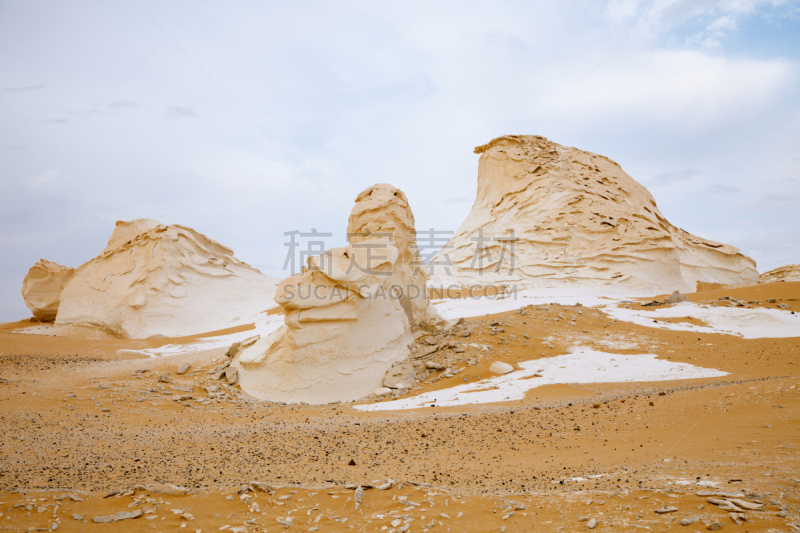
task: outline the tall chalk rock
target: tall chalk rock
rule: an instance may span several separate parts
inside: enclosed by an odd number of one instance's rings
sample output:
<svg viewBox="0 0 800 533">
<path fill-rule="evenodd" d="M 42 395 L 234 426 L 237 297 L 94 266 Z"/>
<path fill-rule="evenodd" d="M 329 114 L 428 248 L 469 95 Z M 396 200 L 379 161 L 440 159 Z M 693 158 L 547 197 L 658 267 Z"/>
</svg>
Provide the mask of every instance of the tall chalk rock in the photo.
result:
<svg viewBox="0 0 800 533">
<path fill-rule="evenodd" d="M 739 253 L 737 248 L 698 237 L 670 224 L 660 212 L 652 195 L 611 160 L 605 157 L 554 143 L 542 137 L 509 135 L 497 138 L 474 150 L 481 155 L 479 162 L 477 198 L 468 217 L 431 264 L 431 285 L 516 285 L 520 288 L 595 289 L 599 292 L 669 293 L 675 290 L 694 293 L 698 281 L 729 284 L 758 282 L 758 274 L 752 259 Z"/>
<path fill-rule="evenodd" d="M 44 322 L 51 322 L 55 320 L 59 308 L 62 290 L 76 270 L 50 261 L 40 259 L 29 271 L 23 280 L 22 289 L 22 295 L 27 306 L 32 312 L 35 318 Z"/>
<path fill-rule="evenodd" d="M 138 339 L 156 336 L 174 337 L 192 335 L 242 325 L 258 313 L 275 306 L 274 299 L 277 281 L 235 258 L 232 250 L 187 227 L 178 225 L 163 225 L 155 220 L 118 221 L 103 253 L 77 269 L 63 290 L 56 325 L 80 324 L 101 327 L 121 337 Z"/>
<path fill-rule="evenodd" d="M 428 301 L 426 291 L 427 271 L 419 258 L 414 236 L 414 219 L 406 197 L 401 191 L 389 185 L 379 184 L 368 188 L 358 196 L 348 223 L 349 246 L 328 250 L 325 254 L 309 258 L 305 272 L 281 280 L 275 299 L 285 313 L 285 323 L 281 328 L 235 354 L 232 366 L 238 369 L 238 380 L 243 390 L 257 398 L 274 401 L 317 404 L 354 400 L 365 396 L 383 385 L 384 376 L 394 363 L 407 358 L 409 343 L 425 331 L 437 331 L 449 325 Z"/>
</svg>

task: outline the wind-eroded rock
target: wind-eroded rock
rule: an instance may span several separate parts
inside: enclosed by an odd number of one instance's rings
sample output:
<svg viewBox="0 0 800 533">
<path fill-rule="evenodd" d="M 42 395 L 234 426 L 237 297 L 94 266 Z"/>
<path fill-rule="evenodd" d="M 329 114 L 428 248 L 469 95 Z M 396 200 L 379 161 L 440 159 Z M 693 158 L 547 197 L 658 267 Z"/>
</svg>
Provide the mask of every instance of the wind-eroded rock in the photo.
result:
<svg viewBox="0 0 800 533">
<path fill-rule="evenodd" d="M 22 294 L 26 304 L 36 319 L 46 322 L 55 321 L 59 307 L 63 288 L 73 275 L 76 270 L 41 258 L 29 271 L 23 281 Z"/>
<path fill-rule="evenodd" d="M 754 283 L 758 277 L 754 260 L 739 253 L 737 248 L 698 237 L 670 224 L 660 212 L 651 194 L 622 170 L 618 164 L 605 157 L 554 143 L 540 136 L 510 135 L 497 138 L 474 150 L 480 154 L 477 198 L 467 219 L 434 260 L 431 273 L 432 282 L 437 285 L 506 285 L 515 283 L 521 288 L 599 288 L 606 292 L 616 287 L 625 292 L 661 293 L 676 290 L 694 293 L 697 281 L 727 284 Z"/>
<path fill-rule="evenodd" d="M 390 185 L 380 184 L 368 188 L 357 197 L 348 225 L 349 245 L 309 258 L 307 269 L 280 282 L 275 298 L 284 310 L 285 324 L 279 330 L 240 350 L 231 350 L 234 358 L 232 365 L 239 368 L 238 381 L 243 390 L 258 398 L 293 403 L 304 402 L 315 404 L 352 400 L 364 397 L 383 385 L 384 376 L 391 365 L 407 356 L 409 343 L 414 340 L 416 331 L 435 331 L 447 325 L 427 299 L 426 287 L 427 271 L 419 256 L 414 236 L 414 219 L 405 195 Z"/>
<path fill-rule="evenodd" d="M 119 221 L 105 249 L 100 255 L 79 267 L 62 291 L 56 325 L 79 324 L 101 327 L 119 336 L 136 339 L 157 336 L 175 337 L 196 334 L 240 325 L 255 314 L 274 306 L 273 298 L 277 280 L 263 275 L 256 269 L 236 259 L 232 250 L 185 226 L 161 224 L 153 220 L 137 220 L 129 222 Z"/>
<path fill-rule="evenodd" d="M 759 283 L 784 282 L 793 282 L 800 281 L 800 264 L 790 264 L 769 271 L 764 273 L 759 276 Z"/>
</svg>

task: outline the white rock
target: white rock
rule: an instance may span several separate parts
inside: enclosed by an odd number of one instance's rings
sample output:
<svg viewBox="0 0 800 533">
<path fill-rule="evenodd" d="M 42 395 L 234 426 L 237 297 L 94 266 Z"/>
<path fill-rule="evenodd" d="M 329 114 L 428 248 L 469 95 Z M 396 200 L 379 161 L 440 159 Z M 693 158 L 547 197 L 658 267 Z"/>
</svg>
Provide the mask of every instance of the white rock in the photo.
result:
<svg viewBox="0 0 800 533">
<path fill-rule="evenodd" d="M 514 371 L 514 367 L 511 365 L 500 361 L 496 361 L 490 366 L 489 371 L 493 373 L 500 374 L 506 374 Z"/>
<path fill-rule="evenodd" d="M 36 319 L 45 322 L 51 322 L 55 320 L 58 312 L 62 291 L 64 287 L 74 274 L 75 270 L 41 258 L 29 271 L 23 280 L 22 293 L 24 300 Z"/>
<path fill-rule="evenodd" d="M 687 297 L 680 292 L 676 290 L 663 302 L 666 304 L 675 304 L 687 301 Z"/>
<path fill-rule="evenodd" d="M 190 491 L 184 487 L 171 484 L 161 484 L 159 485 L 151 485 L 146 487 L 147 491 L 157 494 L 174 495 L 185 495 Z"/>
<path fill-rule="evenodd" d="M 78 268 L 62 291 L 56 324 L 83 324 L 101 327 L 121 337 L 140 339 L 159 335 L 169 337 L 183 336 L 223 329 L 242 324 L 241 318 L 253 316 L 276 305 L 273 301 L 277 280 L 263 275 L 256 269 L 236 259 L 232 250 L 185 226 L 161 224 L 152 220 L 137 220 L 130 222 L 118 221 L 106 248 L 100 255 Z"/>
<path fill-rule="evenodd" d="M 308 270 L 280 281 L 274 300 L 283 308 L 286 323 L 278 330 L 256 342 L 234 357 L 232 364 L 239 367 L 239 385 L 249 394 L 260 399 L 281 402 L 318 404 L 362 398 L 383 385 L 384 377 L 393 364 L 406 358 L 415 330 L 437 331 L 449 326 L 427 299 L 426 285 L 427 271 L 416 247 L 413 216 L 404 193 L 390 185 L 380 184 L 368 188 L 358 196 L 348 223 L 349 246 L 328 250 L 324 255 L 308 258 Z"/>
<path fill-rule="evenodd" d="M 651 194 L 608 158 L 551 142 L 541 136 L 507 135 L 474 149 L 480 154 L 477 197 L 470 213 L 459 229 L 431 263 L 431 285 L 516 285 L 520 288 L 594 288 L 606 291 L 614 287 L 626 292 L 663 293 L 677 290 L 695 293 L 697 281 L 731 284 L 756 282 L 758 278 L 754 260 L 737 252 L 738 248 L 694 236 L 670 224 L 660 212 Z M 479 242 L 483 249 L 476 254 Z"/>
<path fill-rule="evenodd" d="M 800 264 L 791 264 L 768 271 L 759 276 L 759 283 L 784 282 L 793 282 L 800 281 Z"/>
<path fill-rule="evenodd" d="M 409 389 L 414 385 L 415 379 L 415 371 L 413 365 L 409 363 L 397 363 L 386 373 L 383 384 L 386 387 L 390 389 Z"/>
<path fill-rule="evenodd" d="M 385 387 L 381 387 L 374 390 L 373 394 L 378 397 L 383 397 L 391 394 L 392 390 L 392 389 Z"/>
</svg>

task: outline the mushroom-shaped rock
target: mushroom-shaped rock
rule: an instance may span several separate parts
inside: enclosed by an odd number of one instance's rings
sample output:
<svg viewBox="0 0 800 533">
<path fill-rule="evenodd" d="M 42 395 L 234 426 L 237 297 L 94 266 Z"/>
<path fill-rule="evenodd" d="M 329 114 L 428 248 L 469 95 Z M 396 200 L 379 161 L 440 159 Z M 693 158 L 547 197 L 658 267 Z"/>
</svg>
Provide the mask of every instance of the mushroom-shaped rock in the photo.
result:
<svg viewBox="0 0 800 533">
<path fill-rule="evenodd" d="M 188 227 L 177 225 L 165 225 L 153 220 L 136 220 L 128 222 L 119 221 L 103 252 L 77 269 L 62 293 L 56 324 L 80 324 L 101 327 L 121 337 L 138 339 L 156 336 L 172 337 L 190 335 L 242 325 L 257 314 L 276 305 L 273 300 L 277 281 L 235 258 L 232 250 Z"/>
<path fill-rule="evenodd" d="M 426 290 L 427 271 L 419 258 L 414 236 L 414 220 L 405 194 L 390 185 L 380 184 L 368 188 L 358 196 L 348 224 L 349 245 L 309 258 L 305 271 L 280 281 L 275 299 L 284 311 L 285 325 L 236 354 L 232 364 L 239 368 L 239 385 L 248 393 L 260 399 L 285 402 L 318 404 L 359 399 L 382 387 L 385 374 L 396 363 L 407 357 L 409 344 L 419 332 L 439 330 L 449 325 L 428 301 Z"/>
<path fill-rule="evenodd" d="M 53 322 L 56 318 L 60 303 L 62 290 L 76 270 L 50 261 L 40 259 L 29 271 L 23 280 L 22 293 L 24 300 L 36 319 L 46 322 Z"/>
<path fill-rule="evenodd" d="M 652 195 L 613 161 L 603 156 L 554 143 L 540 136 L 506 135 L 474 149 L 480 154 L 476 200 L 468 217 L 431 263 L 431 284 L 442 286 L 516 286 L 520 288 L 572 288 L 607 293 L 612 292 L 654 294 L 674 291 L 695 292 L 697 282 L 730 284 L 755 283 L 758 279 L 755 262 L 732 246 L 700 238 L 670 224 L 659 210 Z"/>
</svg>

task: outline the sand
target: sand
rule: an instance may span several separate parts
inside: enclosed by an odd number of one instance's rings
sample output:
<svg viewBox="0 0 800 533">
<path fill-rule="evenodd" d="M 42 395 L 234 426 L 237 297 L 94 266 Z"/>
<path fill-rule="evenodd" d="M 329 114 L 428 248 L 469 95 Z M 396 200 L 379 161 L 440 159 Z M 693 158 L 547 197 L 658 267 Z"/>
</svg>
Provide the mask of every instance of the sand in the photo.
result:
<svg viewBox="0 0 800 533">
<path fill-rule="evenodd" d="M 469 337 L 457 337 L 465 352 L 444 348 L 426 359 L 462 371 L 447 379 L 437 370 L 407 396 L 358 404 L 310 406 L 260 402 L 213 379 L 211 372 L 224 357 L 223 347 L 159 357 L 135 352 L 170 345 L 193 345 L 213 338 L 123 340 L 76 329 L 68 336 L 22 334 L 19 330 L 42 325 L 27 321 L 0 325 L 0 419 L 5 430 L 0 440 L 0 528 L 18 531 L 58 524 L 58 531 L 165 531 L 186 525 L 186 531 L 218 531 L 225 525 L 255 531 L 282 531 L 291 516 L 290 531 L 398 531 L 409 517 L 409 531 L 552 531 L 585 531 L 590 518 L 599 520 L 598 530 L 700 531 L 717 521 L 728 531 L 785 531 L 798 521 L 800 456 L 800 335 L 753 339 L 734 332 L 680 330 L 611 318 L 612 309 L 652 312 L 639 301 L 616 299 L 599 308 L 543 302 L 465 319 Z M 656 381 L 607 382 L 578 380 L 535 387 L 508 401 L 373 412 L 358 411 L 359 406 L 382 406 L 470 383 L 493 378 L 488 369 L 497 360 L 525 369 L 568 355 L 577 345 L 595 352 L 630 357 L 652 354 L 651 361 L 708 371 L 712 376 Z M 743 310 L 774 309 L 782 302 L 797 314 L 800 283 L 783 282 L 688 294 L 694 304 L 724 297 L 763 302 Z M 702 491 L 740 495 L 740 499 L 764 502 L 764 510 L 748 510 L 741 525 L 708 498 L 724 499 Z M 357 510 L 351 485 L 388 479 L 397 483 L 387 490 L 368 489 Z M 167 483 L 185 486 L 193 493 L 173 497 L 134 487 Z M 93 524 L 93 517 L 141 509 L 144 516 L 112 524 Z M 252 491 L 244 502 L 236 491 L 252 480 L 280 487 L 273 495 Z M 247 336 L 251 328 L 217 334 Z M 176 369 L 189 361 L 188 373 L 177 376 Z M 680 519 L 701 519 L 683 529 Z M 214 383 L 220 392 L 208 393 L 203 387 Z M 669 506 L 678 510 L 662 514 L 654 512 Z M 76 494 L 82 501 L 56 498 Z M 112 489 L 125 494 L 103 498 Z M 170 383 L 157 379 L 168 372 Z"/>
</svg>

